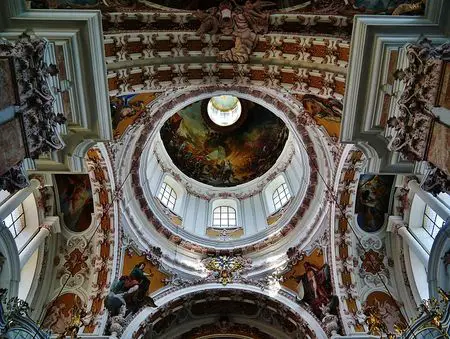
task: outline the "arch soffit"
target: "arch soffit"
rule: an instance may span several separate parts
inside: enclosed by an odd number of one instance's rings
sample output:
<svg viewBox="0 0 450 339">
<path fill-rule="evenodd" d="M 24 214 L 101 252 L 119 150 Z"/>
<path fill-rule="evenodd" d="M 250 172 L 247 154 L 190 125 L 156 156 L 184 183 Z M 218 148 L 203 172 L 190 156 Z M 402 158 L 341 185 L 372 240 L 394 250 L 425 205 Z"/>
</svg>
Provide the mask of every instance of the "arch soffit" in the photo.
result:
<svg viewBox="0 0 450 339">
<path fill-rule="evenodd" d="M 170 306 L 171 304 L 181 300 L 185 300 L 189 297 L 201 293 L 219 291 L 239 292 L 246 292 L 255 296 L 255 298 L 262 297 L 280 304 L 285 307 L 297 317 L 297 321 L 304 325 L 320 339 L 328 338 L 319 321 L 309 312 L 296 302 L 285 297 L 279 294 L 272 296 L 266 291 L 262 290 L 258 287 L 240 284 L 236 284 L 225 286 L 218 284 L 205 284 L 207 285 L 192 286 L 175 291 L 166 294 L 158 300 L 158 308 L 154 309 L 147 307 L 143 309 L 135 315 L 123 332 L 122 337 L 126 338 L 131 337 L 136 333 L 151 320 L 153 315 L 159 310 Z"/>
</svg>

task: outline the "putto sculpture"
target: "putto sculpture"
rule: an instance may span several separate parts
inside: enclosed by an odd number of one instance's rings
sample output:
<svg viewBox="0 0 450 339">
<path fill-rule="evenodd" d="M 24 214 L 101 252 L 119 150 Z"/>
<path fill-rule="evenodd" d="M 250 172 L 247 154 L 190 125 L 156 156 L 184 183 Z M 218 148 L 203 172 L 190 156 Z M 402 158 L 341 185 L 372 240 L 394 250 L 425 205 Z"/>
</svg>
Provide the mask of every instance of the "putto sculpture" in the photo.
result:
<svg viewBox="0 0 450 339">
<path fill-rule="evenodd" d="M 274 6 L 274 2 L 258 0 L 254 2 L 247 0 L 244 5 L 239 5 L 233 0 L 232 2 L 228 1 L 222 1 L 218 7 L 213 7 L 205 11 L 198 10 L 195 15 L 201 22 L 200 28 L 196 31 L 198 35 L 210 34 L 220 34 L 224 36 L 232 36 L 234 41 L 234 47 L 218 54 L 217 58 L 219 62 L 229 62 L 244 63 L 248 62 L 250 56 L 258 40 L 258 35 L 267 33 L 269 25 L 269 12 L 263 8 Z"/>
</svg>

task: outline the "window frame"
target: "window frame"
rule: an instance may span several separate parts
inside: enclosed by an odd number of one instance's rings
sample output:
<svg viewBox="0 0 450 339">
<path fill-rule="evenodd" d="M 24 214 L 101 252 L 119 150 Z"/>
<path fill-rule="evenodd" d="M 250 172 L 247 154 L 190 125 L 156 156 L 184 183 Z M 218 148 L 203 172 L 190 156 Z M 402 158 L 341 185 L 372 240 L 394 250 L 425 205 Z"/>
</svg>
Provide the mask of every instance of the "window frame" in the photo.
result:
<svg viewBox="0 0 450 339">
<path fill-rule="evenodd" d="M 272 201 L 275 208 L 275 212 L 274 213 L 278 211 L 284 207 L 290 200 L 292 197 L 288 186 L 286 182 L 285 181 L 279 185 L 274 191 L 272 194 Z"/>
<path fill-rule="evenodd" d="M 175 208 L 178 197 L 176 192 L 174 188 L 169 184 L 165 181 L 163 181 L 160 187 L 157 197 L 161 204 L 172 211 L 173 213 L 175 210 Z"/>
<path fill-rule="evenodd" d="M 3 221 L 5 225 L 15 240 L 16 240 L 19 235 L 23 232 L 27 225 L 26 220 L 25 213 L 23 202 L 15 208 Z M 20 222 L 20 229 L 21 230 L 17 231 L 16 224 Z M 19 210 L 20 209 L 19 213 L 15 216 L 17 213 L 18 208 Z"/>
<path fill-rule="evenodd" d="M 433 243 L 435 239 L 437 234 L 443 226 L 445 222 L 427 203 L 425 207 L 422 218 L 422 224 L 421 226 L 433 240 Z M 431 223 L 431 232 L 427 226 L 430 226 Z M 440 221 L 441 225 L 439 226 L 438 224 Z"/>
<path fill-rule="evenodd" d="M 234 228 L 238 227 L 237 224 L 237 212 L 235 208 L 231 206 L 223 205 L 219 205 L 213 209 L 212 218 L 212 227 L 219 228 Z M 230 216 L 234 216 L 231 219 Z M 218 219 L 218 225 L 216 222 Z"/>
</svg>

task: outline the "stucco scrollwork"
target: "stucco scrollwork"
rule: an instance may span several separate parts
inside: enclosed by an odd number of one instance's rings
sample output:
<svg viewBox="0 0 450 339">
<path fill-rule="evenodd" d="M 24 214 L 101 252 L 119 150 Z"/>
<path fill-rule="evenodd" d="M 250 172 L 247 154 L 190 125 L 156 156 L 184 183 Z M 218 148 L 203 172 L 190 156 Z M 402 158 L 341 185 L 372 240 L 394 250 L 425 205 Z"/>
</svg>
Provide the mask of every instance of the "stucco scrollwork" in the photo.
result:
<svg viewBox="0 0 450 339">
<path fill-rule="evenodd" d="M 19 108 L 17 113 L 21 116 L 23 125 L 25 146 L 28 157 L 34 159 L 38 158 L 41 154 L 61 149 L 65 146 L 58 130 L 58 125 L 64 124 L 66 119 L 62 113 L 56 114 L 53 110 L 54 99 L 46 79 L 59 73 L 54 63 L 49 65 L 44 62 L 44 54 L 49 41 L 24 32 L 15 43 L 4 39 L 0 39 L 0 57 L 8 57 L 13 58 L 15 75 L 17 83 L 19 96 Z M 0 178 L 0 189 L 5 189 L 11 192 L 27 186 L 28 182 L 19 164 Z"/>
<path fill-rule="evenodd" d="M 436 118 L 432 112 L 437 93 L 441 69 L 442 59 L 450 57 L 450 43 L 446 43 L 439 46 L 433 46 L 430 40 L 424 38 L 413 44 L 409 44 L 405 46 L 406 53 L 408 60 L 408 65 L 405 69 L 396 71 L 395 77 L 404 82 L 405 88 L 398 101 L 398 115 L 389 119 L 387 123 L 392 132 L 392 136 L 388 145 L 388 150 L 400 152 L 410 161 L 419 161 L 425 158 L 427 142 L 433 122 Z"/>
</svg>

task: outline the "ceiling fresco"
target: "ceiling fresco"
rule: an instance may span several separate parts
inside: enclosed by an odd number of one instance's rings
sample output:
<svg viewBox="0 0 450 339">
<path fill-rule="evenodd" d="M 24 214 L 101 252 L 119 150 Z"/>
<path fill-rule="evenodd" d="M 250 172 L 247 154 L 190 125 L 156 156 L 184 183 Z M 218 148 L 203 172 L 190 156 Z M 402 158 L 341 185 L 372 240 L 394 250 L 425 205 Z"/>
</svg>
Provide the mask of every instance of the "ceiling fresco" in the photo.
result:
<svg viewBox="0 0 450 339">
<path fill-rule="evenodd" d="M 322 98 L 314 95 L 306 94 L 299 94 L 295 96 L 301 101 L 306 113 L 310 115 L 317 123 L 318 125 L 323 126 L 330 136 L 337 138 L 339 136 L 341 123 L 343 105 L 340 101 L 333 98 Z"/>
<path fill-rule="evenodd" d="M 219 187 L 229 187 L 246 183 L 264 174 L 273 166 L 282 152 L 289 134 L 287 126 L 277 117 L 264 107 L 249 101 L 241 100 L 247 111 L 246 119 L 239 128 L 228 132 L 220 132 L 210 127 L 202 115 L 202 101 L 197 102 L 181 110 L 166 121 L 160 132 L 163 143 L 170 157 L 176 166 L 186 175 L 196 180 L 209 185 Z"/>
<path fill-rule="evenodd" d="M 147 105 L 157 97 L 157 93 L 141 93 L 139 94 L 133 94 L 111 97 L 110 102 L 113 133 L 115 139 L 120 138 L 127 128 L 135 122 L 146 110 Z"/>
<path fill-rule="evenodd" d="M 326 263 L 322 250 L 316 249 L 308 256 L 302 255 L 298 261 L 293 265 L 289 271 L 285 273 L 282 284 L 289 289 L 295 292 L 298 298 L 310 306 L 313 312 L 318 318 L 322 319 L 324 310 L 329 309 L 330 314 L 337 314 L 337 308 L 339 303 L 336 296 L 333 295 L 330 266 Z"/>
</svg>

